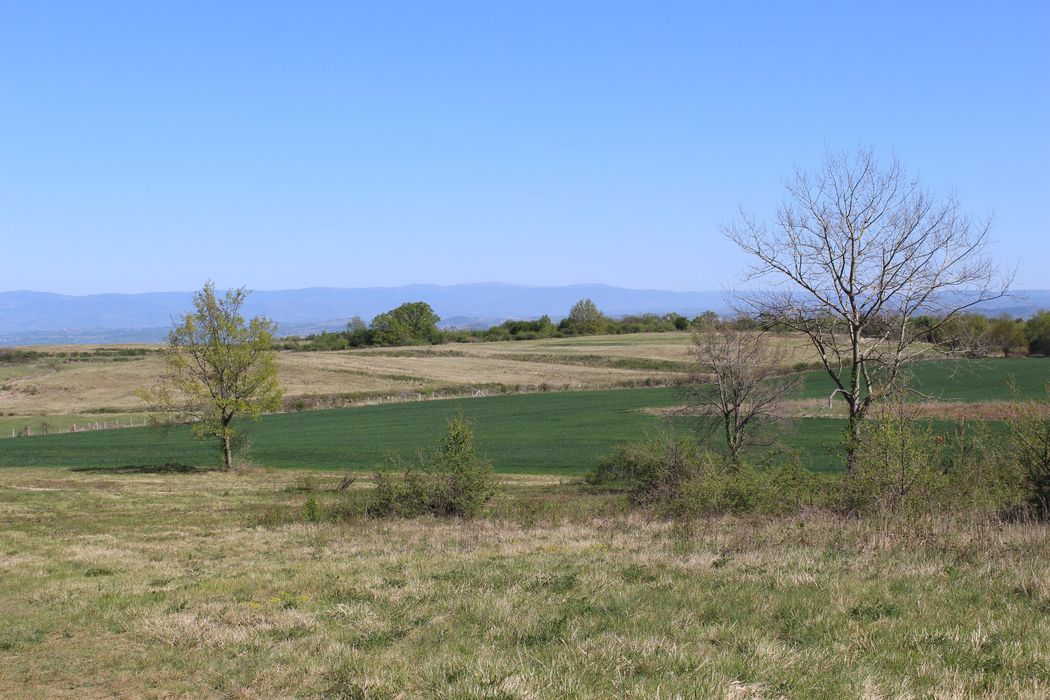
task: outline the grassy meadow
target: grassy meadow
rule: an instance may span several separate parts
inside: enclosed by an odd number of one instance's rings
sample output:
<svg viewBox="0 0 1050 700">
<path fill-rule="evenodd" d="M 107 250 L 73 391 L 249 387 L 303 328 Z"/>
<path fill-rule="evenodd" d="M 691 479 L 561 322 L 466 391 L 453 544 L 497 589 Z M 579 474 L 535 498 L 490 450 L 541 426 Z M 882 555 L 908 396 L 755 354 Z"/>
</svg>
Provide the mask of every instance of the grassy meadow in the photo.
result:
<svg viewBox="0 0 1050 700">
<path fill-rule="evenodd" d="M 441 698 L 674 697 L 1046 697 L 1050 692 L 1050 531 L 1038 523 L 987 525 L 939 521 L 903 527 L 899 523 L 803 515 L 789 518 L 719 517 L 684 526 L 628 512 L 621 496 L 555 477 L 507 477 L 486 518 L 472 521 L 437 520 L 302 522 L 303 503 L 313 497 L 325 508 L 340 502 L 339 473 L 260 470 L 237 472 L 3 470 L 0 478 L 0 698 L 193 697 Z"/>
</svg>

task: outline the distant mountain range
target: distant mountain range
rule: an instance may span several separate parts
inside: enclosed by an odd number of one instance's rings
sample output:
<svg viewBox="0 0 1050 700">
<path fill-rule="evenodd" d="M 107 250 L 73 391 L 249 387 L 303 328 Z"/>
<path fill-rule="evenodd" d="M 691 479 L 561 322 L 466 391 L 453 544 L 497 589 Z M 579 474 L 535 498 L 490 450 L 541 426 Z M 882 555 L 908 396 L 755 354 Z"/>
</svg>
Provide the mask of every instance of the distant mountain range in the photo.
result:
<svg viewBox="0 0 1050 700">
<path fill-rule="evenodd" d="M 509 319 L 532 319 L 545 314 L 559 320 L 579 298 L 591 298 L 606 315 L 677 312 L 690 316 L 709 310 L 724 314 L 730 310 L 725 291 L 674 292 L 659 290 L 638 290 L 595 284 L 549 287 L 486 283 L 442 286 L 416 285 L 382 288 L 318 288 L 252 292 L 245 305 L 245 316 L 264 315 L 278 322 L 281 335 L 300 334 L 343 328 L 349 319 L 358 315 L 366 320 L 408 301 L 426 301 L 442 319 L 442 327 L 485 328 Z M 176 318 L 191 308 L 192 292 L 172 292 L 75 296 L 29 291 L 0 292 L 0 345 L 142 342 L 161 341 Z M 1041 308 L 1050 308 L 1050 290 L 1025 290 L 981 308 L 984 313 L 1026 316 Z"/>
</svg>

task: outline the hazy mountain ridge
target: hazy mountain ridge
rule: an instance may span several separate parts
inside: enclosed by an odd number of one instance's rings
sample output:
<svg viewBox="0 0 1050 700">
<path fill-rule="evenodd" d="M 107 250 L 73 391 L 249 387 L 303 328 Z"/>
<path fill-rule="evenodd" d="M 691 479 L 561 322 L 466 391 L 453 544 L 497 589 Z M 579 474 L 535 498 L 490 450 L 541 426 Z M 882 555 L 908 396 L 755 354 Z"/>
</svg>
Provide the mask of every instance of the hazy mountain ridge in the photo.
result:
<svg viewBox="0 0 1050 700">
<path fill-rule="evenodd" d="M 426 301 L 444 319 L 443 326 L 484 327 L 509 319 L 536 318 L 545 314 L 557 319 L 564 316 L 575 301 L 588 296 L 608 315 L 675 312 L 692 315 L 709 310 L 724 314 L 730 310 L 725 291 L 676 292 L 661 290 L 635 290 L 599 284 L 582 284 L 546 287 L 493 283 L 451 285 L 412 285 L 384 288 L 315 288 L 252 292 L 245 305 L 246 316 L 264 315 L 278 322 L 281 334 L 296 334 L 339 329 L 354 315 L 367 320 L 406 301 Z M 175 319 L 191 307 L 192 292 L 166 292 L 76 296 L 30 291 L 0 292 L 0 345 L 64 343 L 144 342 L 162 340 Z M 1050 290 L 1025 290 L 1005 299 L 981 306 L 984 313 L 1026 316 L 1041 308 L 1050 308 Z"/>
</svg>

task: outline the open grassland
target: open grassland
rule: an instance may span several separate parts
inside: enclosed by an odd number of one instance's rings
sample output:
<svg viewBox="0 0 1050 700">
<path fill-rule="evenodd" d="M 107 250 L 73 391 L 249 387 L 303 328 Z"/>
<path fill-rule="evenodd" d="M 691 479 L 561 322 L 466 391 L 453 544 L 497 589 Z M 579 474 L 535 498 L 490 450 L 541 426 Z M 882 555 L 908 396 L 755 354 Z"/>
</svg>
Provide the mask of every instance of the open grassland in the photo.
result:
<svg viewBox="0 0 1050 700">
<path fill-rule="evenodd" d="M 683 398 L 673 387 L 512 395 L 470 399 L 415 402 L 270 415 L 251 426 L 248 460 L 264 466 L 340 469 L 369 469 L 390 466 L 393 455 L 411 461 L 419 448 L 436 443 L 450 417 L 461 413 L 476 420 L 479 448 L 501 472 L 578 474 L 592 467 L 613 445 L 674 424 L 679 430 L 691 430 L 688 417 L 672 417 Z M 129 429 L 18 438 L 0 443 L 0 466 L 93 466 L 112 467 L 174 463 L 200 465 L 215 463 L 214 446 L 193 441 L 184 427 L 171 430 Z M 987 406 L 1011 398 L 1010 379 L 1015 380 L 1021 399 L 1043 396 L 1050 376 L 1050 361 L 1034 358 L 947 362 L 923 362 L 915 365 L 915 386 L 926 394 L 946 398 L 932 408 L 926 403 L 917 406 L 940 432 L 952 430 L 955 419 L 996 419 L 995 413 L 975 413 L 974 405 Z M 790 408 L 803 417 L 774 435 L 783 457 L 798 454 L 806 466 L 818 472 L 841 469 L 842 418 L 834 412 L 820 413 L 828 379 L 811 372 Z"/>
<path fill-rule="evenodd" d="M 0 698 L 287 697 L 396 698 L 741 697 L 1047 697 L 1050 693 L 1050 530 L 1040 524 L 988 524 L 943 518 L 924 523 L 855 520 L 817 514 L 788 518 L 713 518 L 685 527 L 628 513 L 621 497 L 550 477 L 511 478 L 483 520 L 443 520 L 302 522 L 304 503 L 312 497 L 326 509 L 347 495 L 334 490 L 341 474 L 280 471 L 153 473 L 13 469 L 0 471 Z"/>
</svg>

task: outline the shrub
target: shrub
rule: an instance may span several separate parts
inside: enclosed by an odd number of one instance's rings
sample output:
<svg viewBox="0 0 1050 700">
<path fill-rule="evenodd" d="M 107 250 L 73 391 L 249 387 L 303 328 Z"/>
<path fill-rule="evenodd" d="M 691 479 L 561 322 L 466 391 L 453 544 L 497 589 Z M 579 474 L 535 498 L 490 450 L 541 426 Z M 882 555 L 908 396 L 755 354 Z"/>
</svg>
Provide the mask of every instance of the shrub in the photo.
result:
<svg viewBox="0 0 1050 700">
<path fill-rule="evenodd" d="M 320 521 L 320 512 L 318 503 L 315 497 L 311 494 L 303 504 L 303 519 L 307 522 L 314 523 Z"/>
<path fill-rule="evenodd" d="M 436 511 L 440 514 L 462 516 L 475 516 L 495 493 L 495 480 L 491 462 L 477 457 L 473 423 L 460 415 L 448 421 L 446 432 L 433 459 L 433 468 L 439 473 Z"/>
<path fill-rule="evenodd" d="M 722 513 L 742 513 L 785 514 L 797 512 L 811 505 L 817 497 L 817 484 L 814 475 L 796 462 L 778 465 L 755 466 L 747 463 L 724 461 L 713 463 L 714 468 L 699 474 L 685 483 L 677 501 L 672 506 L 674 513 L 681 516 L 695 516 Z"/>
<path fill-rule="evenodd" d="M 1046 400 L 1039 402 L 1020 402 L 1015 405 L 1008 420 L 1009 432 L 1010 456 L 1020 472 L 1020 482 L 1023 498 L 1036 516 L 1044 519 L 1050 517 L 1050 385 Z"/>
<path fill-rule="evenodd" d="M 431 506 L 432 498 L 428 496 L 434 491 L 419 471 L 409 469 L 401 479 L 388 473 L 378 472 L 374 475 L 375 486 L 370 495 L 366 510 L 368 514 L 374 517 L 415 517 L 434 512 Z"/>
<path fill-rule="evenodd" d="M 961 423 L 952 435 L 935 434 L 930 424 L 915 419 L 907 402 L 900 400 L 889 404 L 865 423 L 857 447 L 854 469 L 844 480 L 844 509 L 853 512 L 871 512 L 915 516 L 937 513 L 966 512 L 990 515 L 1014 511 L 1022 500 L 1018 469 L 1001 437 L 983 423 Z"/>
<path fill-rule="evenodd" d="M 473 423 L 462 416 L 457 416 L 448 422 L 445 435 L 437 448 L 424 457 L 420 469 L 406 469 L 401 479 L 381 472 L 375 475 L 376 485 L 370 497 L 366 512 L 374 516 L 413 517 L 428 514 L 440 516 L 472 517 L 478 515 L 495 493 L 495 478 L 491 462 L 477 456 Z"/>
<path fill-rule="evenodd" d="M 943 439 L 935 436 L 928 425 L 916 422 L 907 412 L 905 402 L 901 400 L 891 408 L 863 422 L 861 435 L 855 439 L 853 470 L 845 479 L 845 509 L 857 512 L 898 512 L 912 508 L 925 509 L 936 491 L 943 488 L 942 446 Z"/>
<path fill-rule="evenodd" d="M 1027 321 L 1026 326 L 1027 337 L 1029 341 L 1029 351 L 1033 354 L 1037 354 L 1046 356 L 1050 356 L 1050 311 L 1044 310 L 1036 313 Z"/>
<path fill-rule="evenodd" d="M 671 434 L 662 434 L 644 440 L 620 445 L 587 476 L 591 484 L 605 484 L 623 487 L 632 503 L 653 508 L 668 515 L 685 518 L 720 513 L 783 513 L 794 512 L 812 503 L 817 494 L 816 478 L 796 461 L 776 466 L 754 466 L 741 461 L 735 462 L 705 450 L 687 438 Z"/>
<path fill-rule="evenodd" d="M 1024 502 L 1020 485 L 1021 481 L 1017 465 L 1010 457 L 1009 445 L 1004 445 L 1004 435 L 996 432 L 986 422 L 968 422 L 959 425 L 955 433 L 945 438 L 943 488 L 936 500 L 931 501 L 930 507 L 943 511 L 964 510 L 989 514 L 1014 512 Z"/>
<path fill-rule="evenodd" d="M 640 505 L 671 502 L 676 499 L 682 485 L 707 467 L 708 455 L 700 450 L 696 443 L 681 436 L 670 434 L 659 434 L 645 440 L 621 444 L 616 447 L 611 455 L 601 459 L 595 469 L 588 474 L 587 481 L 593 484 L 609 484 L 624 487 L 633 503 Z"/>
</svg>

